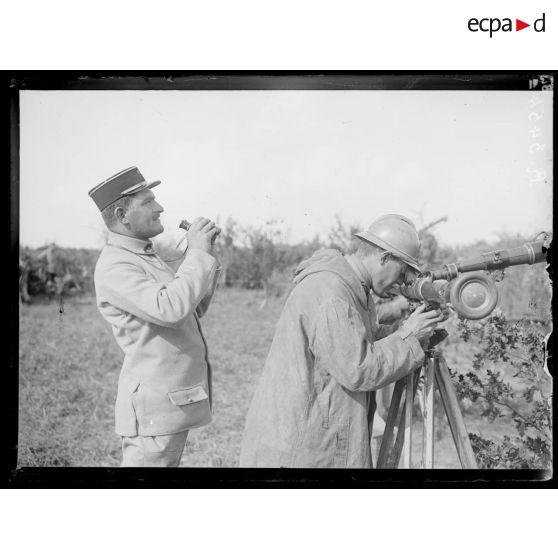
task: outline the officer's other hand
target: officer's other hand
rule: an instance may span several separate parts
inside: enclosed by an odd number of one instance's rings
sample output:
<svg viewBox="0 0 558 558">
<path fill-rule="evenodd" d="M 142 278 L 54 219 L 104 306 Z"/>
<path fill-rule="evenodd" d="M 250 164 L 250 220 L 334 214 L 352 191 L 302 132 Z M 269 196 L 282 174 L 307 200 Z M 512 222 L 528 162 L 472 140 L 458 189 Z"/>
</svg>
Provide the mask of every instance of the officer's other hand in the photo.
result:
<svg viewBox="0 0 558 558">
<path fill-rule="evenodd" d="M 215 237 L 219 234 L 220 230 L 212 220 L 205 218 L 198 218 L 194 220 L 187 233 L 188 245 L 191 248 L 196 248 L 211 254 L 212 252 L 212 244 Z"/>
<path fill-rule="evenodd" d="M 444 321 L 444 316 L 440 310 L 433 310 L 425 311 L 425 306 L 424 303 L 414 310 L 412 314 L 404 321 L 400 330 L 414 334 L 418 341 L 422 343 L 428 340 L 432 332 L 440 321 Z"/>
</svg>

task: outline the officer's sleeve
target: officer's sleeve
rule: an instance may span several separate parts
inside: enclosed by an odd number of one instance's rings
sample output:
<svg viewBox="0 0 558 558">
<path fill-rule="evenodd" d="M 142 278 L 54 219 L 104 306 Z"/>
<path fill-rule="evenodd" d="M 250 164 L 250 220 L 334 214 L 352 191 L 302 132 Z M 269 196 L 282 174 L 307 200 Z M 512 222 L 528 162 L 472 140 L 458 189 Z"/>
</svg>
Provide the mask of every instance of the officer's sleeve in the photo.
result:
<svg viewBox="0 0 558 558">
<path fill-rule="evenodd" d="M 210 286 L 207 292 L 200 302 L 196 310 L 198 317 L 203 317 L 207 311 L 211 302 L 212 298 L 214 294 L 221 274 L 222 269 L 219 265 L 215 270 L 214 274 L 213 274 Z"/>
<path fill-rule="evenodd" d="M 100 273 L 97 287 L 100 304 L 107 303 L 150 323 L 167 327 L 175 327 L 194 311 L 210 287 L 218 263 L 214 257 L 199 249 L 189 249 L 184 260 L 175 273 L 175 278 L 169 282 L 157 282 L 139 266 L 123 258 L 121 261 L 114 261 Z"/>
<path fill-rule="evenodd" d="M 366 330 L 360 314 L 349 302 L 338 296 L 321 304 L 317 313 L 310 342 L 310 348 L 318 365 L 329 372 L 341 385 L 352 391 L 361 391 L 376 390 L 407 375 L 423 363 L 424 353 L 418 341 L 414 335 L 396 331 L 383 339 L 370 343 L 366 335 Z"/>
<path fill-rule="evenodd" d="M 380 339 L 384 338 L 398 330 L 403 320 L 397 320 L 396 322 L 389 324 L 379 324 L 376 334 L 376 339 Z"/>
</svg>

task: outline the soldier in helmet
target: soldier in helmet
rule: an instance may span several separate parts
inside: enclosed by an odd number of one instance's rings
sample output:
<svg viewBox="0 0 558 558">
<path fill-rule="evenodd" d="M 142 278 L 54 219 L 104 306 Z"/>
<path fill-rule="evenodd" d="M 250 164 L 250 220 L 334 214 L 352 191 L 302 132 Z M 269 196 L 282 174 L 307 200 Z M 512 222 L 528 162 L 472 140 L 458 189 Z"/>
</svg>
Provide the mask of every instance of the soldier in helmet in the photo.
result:
<svg viewBox="0 0 558 558">
<path fill-rule="evenodd" d="M 418 270 L 419 237 L 413 222 L 400 215 L 386 215 L 373 222 L 367 231 L 355 235 L 360 241 L 355 253 L 345 256 L 333 249 L 319 250 L 297 268 L 294 279 L 295 285 L 284 306 L 264 369 L 249 410 L 242 445 L 240 463 L 241 467 L 301 467 L 372 468 L 370 444 L 375 403 L 375 391 L 409 374 L 422 364 L 425 355 L 423 351 L 434 328 L 443 318 L 439 311 L 427 311 L 420 306 L 399 326 L 379 326 L 371 293 L 382 298 L 394 285 L 402 282 L 408 269 Z"/>
</svg>

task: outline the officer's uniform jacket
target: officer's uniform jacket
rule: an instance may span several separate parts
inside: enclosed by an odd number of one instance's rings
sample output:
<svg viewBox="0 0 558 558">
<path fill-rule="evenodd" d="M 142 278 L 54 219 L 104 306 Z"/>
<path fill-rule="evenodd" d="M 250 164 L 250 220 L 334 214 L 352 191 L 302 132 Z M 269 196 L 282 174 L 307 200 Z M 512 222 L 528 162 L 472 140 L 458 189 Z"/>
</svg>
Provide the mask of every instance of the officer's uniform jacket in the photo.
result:
<svg viewBox="0 0 558 558">
<path fill-rule="evenodd" d="M 241 467 L 339 467 L 368 468 L 372 466 L 370 444 L 375 406 L 374 391 L 401 378 L 418 367 L 424 359 L 424 353 L 416 337 L 378 324 L 373 301 L 364 288 L 357 271 L 337 250 L 320 250 L 298 267 L 295 278 L 296 284 L 284 306 L 264 368 L 247 416 L 240 461 Z"/>
<path fill-rule="evenodd" d="M 166 435 L 202 426 L 211 421 L 211 373 L 206 342 L 199 321 L 202 309 L 206 309 L 218 278 L 218 261 L 206 252 L 191 248 L 187 250 L 185 258 L 175 272 L 153 250 L 151 242 L 125 236 L 110 232 L 107 244 L 103 249 L 95 268 L 95 285 L 98 308 L 105 319 L 111 324 L 113 333 L 125 356 L 119 379 L 115 411 L 115 431 L 122 436 L 147 436 Z"/>
</svg>

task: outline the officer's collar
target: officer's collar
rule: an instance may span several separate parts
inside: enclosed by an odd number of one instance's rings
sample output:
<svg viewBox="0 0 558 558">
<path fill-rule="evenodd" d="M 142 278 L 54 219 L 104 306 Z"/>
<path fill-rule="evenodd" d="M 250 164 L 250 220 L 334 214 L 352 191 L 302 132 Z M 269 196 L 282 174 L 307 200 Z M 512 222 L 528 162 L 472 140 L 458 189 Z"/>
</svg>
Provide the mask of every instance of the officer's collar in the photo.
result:
<svg viewBox="0 0 558 558">
<path fill-rule="evenodd" d="M 109 231 L 107 242 L 107 244 L 117 246 L 138 254 L 154 254 L 153 244 L 151 240 L 145 240 L 127 236 L 116 233 L 112 231 Z"/>
</svg>

